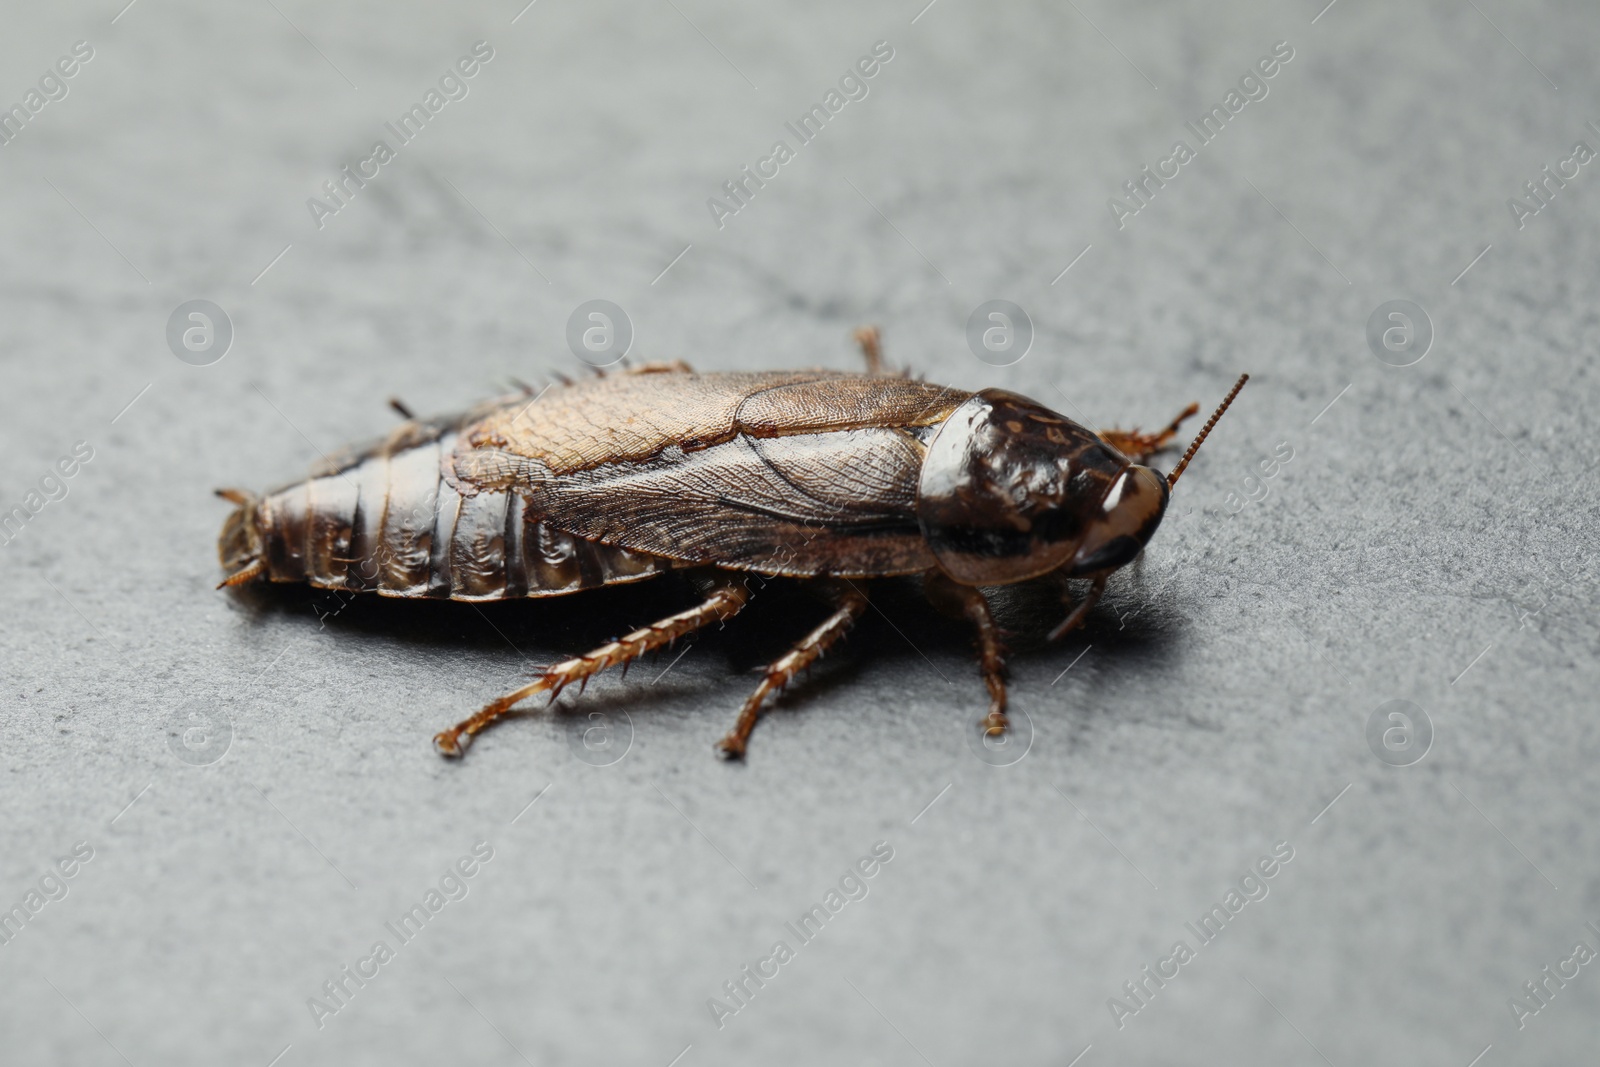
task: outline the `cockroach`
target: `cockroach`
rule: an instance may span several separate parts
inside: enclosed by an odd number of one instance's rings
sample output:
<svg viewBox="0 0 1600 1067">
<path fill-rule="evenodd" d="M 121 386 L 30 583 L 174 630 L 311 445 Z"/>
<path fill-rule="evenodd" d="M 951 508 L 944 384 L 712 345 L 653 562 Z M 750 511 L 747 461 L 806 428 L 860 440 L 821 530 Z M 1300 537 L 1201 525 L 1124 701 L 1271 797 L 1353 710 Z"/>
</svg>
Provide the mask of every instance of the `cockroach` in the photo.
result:
<svg viewBox="0 0 1600 1067">
<path fill-rule="evenodd" d="M 1092 431 L 1024 396 L 996 388 L 970 392 L 884 373 L 876 329 L 856 332 L 868 365 L 861 375 L 828 371 L 697 373 L 682 363 L 652 364 L 495 399 L 456 416 L 420 419 L 396 403 L 404 422 L 386 437 L 328 458 L 306 478 L 260 497 L 238 489 L 218 492 L 234 504 L 218 543 L 227 587 L 264 579 L 397 597 L 479 601 L 558 596 L 690 569 L 704 597 L 699 604 L 552 667 L 433 738 L 440 754 L 459 757 L 473 738 L 529 696 L 561 690 L 738 613 L 751 598 L 750 575 L 805 579 L 831 601 L 832 613 L 767 669 L 717 750 L 741 758 L 766 700 L 827 651 L 871 605 L 862 587 L 869 579 L 918 575 L 932 604 L 972 625 L 990 707 L 980 726 L 991 735 L 1006 730 L 1005 650 L 982 589 L 1060 576 L 1091 581 L 1089 590 L 1048 637 L 1055 641 L 1082 624 L 1115 570 L 1135 559 L 1160 524 L 1176 482 L 1249 376 L 1241 376 L 1173 470 L 1164 477 L 1143 462 L 1170 444 L 1194 403 L 1160 432 Z"/>
</svg>

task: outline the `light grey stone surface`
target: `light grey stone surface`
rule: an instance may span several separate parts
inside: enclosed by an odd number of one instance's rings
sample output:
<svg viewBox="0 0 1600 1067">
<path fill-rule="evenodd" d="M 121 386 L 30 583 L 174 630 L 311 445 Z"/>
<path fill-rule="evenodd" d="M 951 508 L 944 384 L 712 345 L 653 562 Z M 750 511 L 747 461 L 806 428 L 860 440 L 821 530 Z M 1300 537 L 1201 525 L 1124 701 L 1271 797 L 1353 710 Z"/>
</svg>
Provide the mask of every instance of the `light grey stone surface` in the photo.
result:
<svg viewBox="0 0 1600 1067">
<path fill-rule="evenodd" d="M 78 440 L 95 456 L 0 554 L 4 570 L 0 905 L 21 901 L 54 859 L 84 841 L 94 858 L 0 950 L 0 1059 L 8 1064 L 773 1063 L 1068 1064 L 1220 1063 L 1445 1064 L 1574 1064 L 1594 1057 L 1600 974 L 1589 965 L 1520 1029 L 1507 1001 L 1600 924 L 1594 444 L 1598 163 L 1589 164 L 1519 231 L 1506 200 L 1600 132 L 1590 3 L 1169 3 L 803 5 L 629 4 L 212 4 L 118 1 L 9 11 L 0 44 L 0 103 L 12 104 L 77 40 L 95 55 L 1 152 L 0 505 L 12 508 Z M 220 484 L 259 489 L 299 474 L 321 451 L 389 429 L 386 397 L 449 411 L 522 378 L 576 369 L 562 341 L 569 311 L 596 296 L 628 309 L 640 359 L 688 358 L 704 369 L 854 366 L 850 327 L 882 323 L 891 356 L 942 382 L 1012 387 L 1096 425 L 1160 423 L 1192 398 L 1211 405 L 1241 369 L 1254 379 L 1180 486 L 1167 524 L 1080 635 L 1053 649 L 1018 638 L 1011 690 L 1032 745 L 1014 766 L 987 766 L 967 743 L 984 701 L 966 637 L 893 588 L 848 644 L 761 725 L 746 766 L 711 755 L 760 665 L 817 617 L 809 600 L 776 592 L 679 659 L 599 681 L 562 716 L 536 715 L 494 730 L 458 765 L 432 753 L 430 735 L 546 662 L 683 603 L 673 586 L 490 608 L 361 601 L 320 622 L 311 596 L 214 593 Z M 305 204 L 481 38 L 495 51 L 469 88 L 319 230 Z M 721 230 L 705 204 L 880 39 L 894 59 Z M 1106 203 L 1282 40 L 1294 59 L 1121 230 Z M 320 1029 L 306 1003 L 318 994 L 481 840 L 494 859 Z M 1109 1003 L 1279 841 L 1294 859 L 1120 1029 Z M 995 370 L 966 351 L 966 315 L 995 296 L 1027 308 L 1038 336 L 1020 364 Z M 166 349 L 167 316 L 194 297 L 217 301 L 237 328 L 225 359 L 193 368 Z M 1393 298 L 1423 305 L 1436 337 L 1415 366 L 1387 367 L 1366 345 L 1368 315 Z M 1368 717 L 1393 698 L 1424 708 L 1435 736 L 1415 766 L 1386 766 L 1365 741 Z M 784 930 L 880 840 L 894 857 L 809 945 Z M 782 938 L 797 955 L 719 1030 L 706 1001 Z M 632 719 L 632 749 L 612 767 L 586 766 L 569 743 L 593 711 Z M 223 758 L 194 767 L 168 748 L 172 722 L 194 711 L 232 728 Z M 1229 500 L 1281 442 L 1295 454 L 1256 502 Z M 1010 603 L 1018 630 L 1055 617 Z"/>
</svg>

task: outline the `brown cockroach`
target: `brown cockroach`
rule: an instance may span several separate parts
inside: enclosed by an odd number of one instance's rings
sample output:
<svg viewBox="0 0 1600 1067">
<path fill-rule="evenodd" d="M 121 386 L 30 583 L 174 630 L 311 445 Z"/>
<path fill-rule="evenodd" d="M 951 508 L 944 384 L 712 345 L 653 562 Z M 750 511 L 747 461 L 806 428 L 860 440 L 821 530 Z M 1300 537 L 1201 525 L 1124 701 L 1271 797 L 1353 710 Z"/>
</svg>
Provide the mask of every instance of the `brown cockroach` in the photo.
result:
<svg viewBox="0 0 1600 1067">
<path fill-rule="evenodd" d="M 1141 462 L 1169 445 L 1193 404 L 1159 433 L 1090 430 L 1024 396 L 993 388 L 974 393 L 882 373 L 876 329 L 857 331 L 869 368 L 865 376 L 827 371 L 696 373 L 684 364 L 655 364 L 490 401 L 457 416 L 407 420 L 386 438 L 331 457 L 307 478 L 261 497 L 237 489 L 218 493 L 238 505 L 225 522 L 219 546 L 227 587 L 259 579 L 399 597 L 478 601 L 553 596 L 695 568 L 705 597 L 700 604 L 539 672 L 536 678 L 434 737 L 441 754 L 458 757 L 472 738 L 531 695 L 551 694 L 739 612 L 750 599 L 749 574 L 811 580 L 833 601 L 833 613 L 769 667 L 718 750 L 741 758 L 764 702 L 841 638 L 870 605 L 859 582 L 879 577 L 920 575 L 934 605 L 973 624 L 989 699 L 986 733 L 1005 731 L 1007 698 L 1001 637 L 981 589 L 1055 576 L 1089 579 L 1090 590 L 1049 636 L 1054 641 L 1082 623 L 1114 571 L 1138 556 L 1163 517 L 1172 487 L 1248 377 L 1242 375 L 1170 474 L 1163 476 Z"/>
</svg>

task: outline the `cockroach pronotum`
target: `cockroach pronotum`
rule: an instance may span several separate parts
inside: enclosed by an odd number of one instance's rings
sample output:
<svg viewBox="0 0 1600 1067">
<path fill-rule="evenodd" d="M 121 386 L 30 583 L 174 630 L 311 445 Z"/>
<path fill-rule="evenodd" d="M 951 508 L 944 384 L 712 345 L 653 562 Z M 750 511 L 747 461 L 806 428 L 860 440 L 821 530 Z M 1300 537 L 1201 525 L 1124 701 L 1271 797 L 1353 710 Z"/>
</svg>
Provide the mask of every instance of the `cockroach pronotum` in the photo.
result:
<svg viewBox="0 0 1600 1067">
<path fill-rule="evenodd" d="M 1163 517 L 1173 486 L 1249 376 L 1242 375 L 1169 475 L 1142 464 L 1170 444 L 1194 404 L 1158 433 L 1090 430 L 1028 398 L 993 387 L 974 393 L 882 373 L 877 330 L 856 333 L 869 365 L 864 376 L 829 371 L 696 373 L 683 363 L 653 364 L 490 401 L 458 416 L 407 420 L 384 439 L 331 457 L 306 479 L 260 497 L 238 489 L 218 493 L 235 504 L 218 544 L 228 587 L 259 579 L 399 597 L 477 601 L 557 596 L 688 568 L 703 591 L 700 604 L 551 667 L 433 739 L 440 754 L 459 757 L 470 740 L 530 695 L 551 694 L 739 612 L 750 599 L 749 574 L 810 580 L 832 601 L 833 613 L 770 666 L 717 749 L 727 757 L 742 758 L 764 702 L 839 640 L 870 604 L 860 585 L 871 578 L 920 575 L 931 603 L 973 625 L 990 708 L 981 725 L 991 735 L 1007 728 L 1004 650 L 982 589 L 1057 576 L 1090 580 L 1089 590 L 1049 636 L 1055 641 L 1084 622 L 1113 572 L 1138 556 Z"/>
</svg>

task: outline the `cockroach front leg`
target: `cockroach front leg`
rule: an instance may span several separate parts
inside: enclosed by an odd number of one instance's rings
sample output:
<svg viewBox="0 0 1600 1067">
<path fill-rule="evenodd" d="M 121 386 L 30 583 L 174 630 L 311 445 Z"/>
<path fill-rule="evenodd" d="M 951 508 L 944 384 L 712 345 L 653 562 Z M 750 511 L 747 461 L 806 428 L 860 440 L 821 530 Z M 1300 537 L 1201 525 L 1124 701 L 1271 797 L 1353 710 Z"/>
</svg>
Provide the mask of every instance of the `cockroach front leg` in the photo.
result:
<svg viewBox="0 0 1600 1067">
<path fill-rule="evenodd" d="M 1005 732 L 1007 725 L 1007 693 L 1005 675 L 1004 648 L 999 627 L 994 621 L 986 599 L 978 588 L 957 583 L 936 570 L 925 576 L 924 586 L 931 602 L 945 613 L 966 618 L 975 628 L 981 672 L 990 697 L 989 712 L 983 722 L 986 734 L 994 737 Z"/>
<path fill-rule="evenodd" d="M 726 758 L 737 759 L 745 755 L 749 737 L 758 720 L 762 706 L 768 696 L 780 691 L 800 672 L 812 664 L 840 639 L 869 606 L 867 598 L 853 585 L 846 584 L 834 590 L 835 612 L 784 655 L 767 667 L 762 682 L 744 704 L 735 726 L 717 745 L 718 752 Z"/>
<path fill-rule="evenodd" d="M 1169 446 L 1184 421 L 1198 413 L 1199 405 L 1191 402 L 1164 430 L 1151 434 L 1140 433 L 1137 429 L 1125 431 L 1117 429 L 1101 430 L 1098 436 L 1135 462 L 1141 463 L 1151 456 Z"/>
<path fill-rule="evenodd" d="M 1102 573 L 1095 576 L 1090 590 L 1063 622 L 1058 625 L 1049 635 L 1049 640 L 1056 641 L 1081 625 L 1090 611 L 1101 598 L 1105 590 L 1108 579 L 1108 573 Z"/>
<path fill-rule="evenodd" d="M 435 747 L 443 756 L 461 756 L 472 738 L 509 712 L 517 703 L 540 692 L 550 692 L 552 702 L 563 689 L 574 682 L 585 684 L 589 677 L 608 667 L 627 663 L 713 622 L 723 621 L 738 613 L 752 595 L 742 582 L 724 577 L 714 588 L 700 606 L 668 617 L 607 644 L 581 657 L 570 659 L 543 669 L 533 682 L 493 701 L 473 716 L 434 736 Z"/>
</svg>

